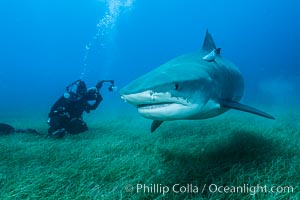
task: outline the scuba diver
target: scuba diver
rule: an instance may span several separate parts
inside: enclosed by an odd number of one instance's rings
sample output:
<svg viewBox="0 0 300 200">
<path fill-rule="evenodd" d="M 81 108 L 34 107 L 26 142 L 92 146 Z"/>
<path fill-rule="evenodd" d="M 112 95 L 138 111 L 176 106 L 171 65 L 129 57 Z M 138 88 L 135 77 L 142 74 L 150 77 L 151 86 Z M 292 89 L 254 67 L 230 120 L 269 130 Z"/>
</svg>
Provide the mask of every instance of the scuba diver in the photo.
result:
<svg viewBox="0 0 300 200">
<path fill-rule="evenodd" d="M 100 93 L 100 90 L 105 82 L 111 83 L 108 89 L 110 91 L 114 91 L 116 88 L 113 80 L 103 80 L 98 82 L 96 86 L 91 88 L 87 89 L 85 82 L 81 80 L 77 80 L 66 87 L 66 91 L 55 103 L 52 107 L 48 116 L 49 117 L 48 122 L 50 126 L 48 130 L 48 137 L 52 137 L 61 138 L 67 133 L 72 134 L 78 134 L 84 132 L 88 130 L 86 123 L 82 120 L 82 116 L 83 112 L 90 113 L 91 110 L 96 110 L 96 109 L 103 99 Z"/>
</svg>

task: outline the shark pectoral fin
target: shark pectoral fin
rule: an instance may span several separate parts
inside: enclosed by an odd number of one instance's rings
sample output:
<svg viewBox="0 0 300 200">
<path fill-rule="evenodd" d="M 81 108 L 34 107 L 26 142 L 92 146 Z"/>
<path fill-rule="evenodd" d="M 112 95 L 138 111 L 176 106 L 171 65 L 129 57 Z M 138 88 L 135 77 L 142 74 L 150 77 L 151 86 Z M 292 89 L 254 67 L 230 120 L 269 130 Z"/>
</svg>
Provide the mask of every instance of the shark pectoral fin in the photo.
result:
<svg viewBox="0 0 300 200">
<path fill-rule="evenodd" d="M 254 114 L 271 119 L 275 119 L 274 117 L 264 112 L 252 107 L 238 103 L 238 102 L 223 100 L 220 101 L 220 106 L 226 108 L 228 108 L 242 111 Z"/>
<path fill-rule="evenodd" d="M 151 133 L 153 133 L 163 122 L 164 121 L 154 120 L 153 121 L 151 127 Z"/>
</svg>

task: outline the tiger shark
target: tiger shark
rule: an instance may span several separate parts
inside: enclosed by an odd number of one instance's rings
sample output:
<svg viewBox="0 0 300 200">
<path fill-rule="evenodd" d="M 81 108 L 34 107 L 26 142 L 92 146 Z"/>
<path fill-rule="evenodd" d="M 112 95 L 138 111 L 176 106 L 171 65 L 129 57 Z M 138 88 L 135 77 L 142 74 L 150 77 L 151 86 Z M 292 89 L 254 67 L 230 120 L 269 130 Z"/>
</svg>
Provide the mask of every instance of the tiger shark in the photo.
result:
<svg viewBox="0 0 300 200">
<path fill-rule="evenodd" d="M 220 56 L 220 48 L 217 48 L 211 35 L 207 29 L 202 49 L 195 52 L 182 55 L 171 60 L 138 78 L 120 90 L 120 94 L 122 99 L 136 107 L 140 115 L 146 118 L 153 120 L 151 127 L 151 132 L 154 132 L 164 121 L 181 120 L 192 120 L 205 119 L 215 117 L 231 109 L 238 110 L 254 114 L 271 119 L 275 119 L 274 117 L 264 112 L 252 107 L 239 103 L 244 93 L 244 83 L 243 78 L 238 68 L 231 62 Z"/>
</svg>

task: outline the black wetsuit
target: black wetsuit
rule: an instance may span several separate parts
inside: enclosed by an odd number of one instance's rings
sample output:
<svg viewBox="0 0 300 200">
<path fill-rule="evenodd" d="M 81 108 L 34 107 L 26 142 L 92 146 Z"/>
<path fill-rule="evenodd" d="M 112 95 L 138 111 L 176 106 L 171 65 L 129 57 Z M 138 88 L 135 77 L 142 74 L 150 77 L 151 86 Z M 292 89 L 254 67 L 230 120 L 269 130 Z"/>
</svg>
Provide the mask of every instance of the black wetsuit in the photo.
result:
<svg viewBox="0 0 300 200">
<path fill-rule="evenodd" d="M 79 99 L 73 100 L 75 99 L 65 98 L 64 96 L 60 97 L 52 107 L 49 114 L 49 119 L 48 123 L 50 124 L 50 128 L 48 130 L 48 135 L 52 136 L 58 131 L 58 137 L 61 137 L 67 132 L 71 134 L 77 134 L 88 130 L 86 123 L 82 119 L 82 115 L 84 111 L 88 113 L 92 110 L 95 110 L 103 99 L 101 95 L 98 90 L 88 92 Z M 89 101 L 96 101 L 92 104 L 90 104 Z"/>
</svg>

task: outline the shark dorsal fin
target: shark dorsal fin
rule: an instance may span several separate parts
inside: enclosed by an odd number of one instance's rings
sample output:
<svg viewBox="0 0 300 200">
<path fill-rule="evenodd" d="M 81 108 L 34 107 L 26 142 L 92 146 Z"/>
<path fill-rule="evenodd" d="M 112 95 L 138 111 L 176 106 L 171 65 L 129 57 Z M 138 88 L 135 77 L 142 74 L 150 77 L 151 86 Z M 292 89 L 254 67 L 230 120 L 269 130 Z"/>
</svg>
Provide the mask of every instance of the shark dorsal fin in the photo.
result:
<svg viewBox="0 0 300 200">
<path fill-rule="evenodd" d="M 206 51 L 210 52 L 216 49 L 216 46 L 211 35 L 208 31 L 209 30 L 206 30 L 206 34 L 203 44 L 202 49 Z"/>
</svg>

